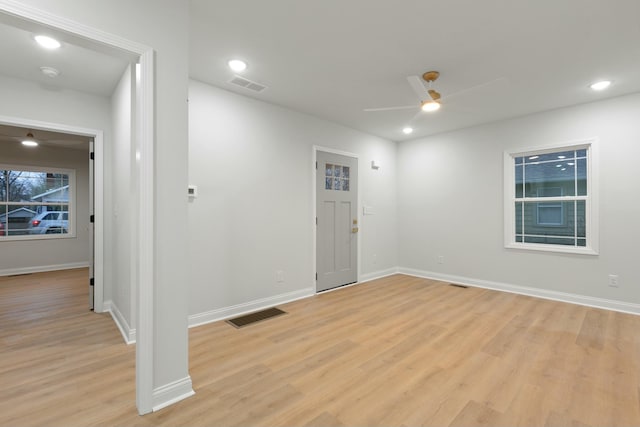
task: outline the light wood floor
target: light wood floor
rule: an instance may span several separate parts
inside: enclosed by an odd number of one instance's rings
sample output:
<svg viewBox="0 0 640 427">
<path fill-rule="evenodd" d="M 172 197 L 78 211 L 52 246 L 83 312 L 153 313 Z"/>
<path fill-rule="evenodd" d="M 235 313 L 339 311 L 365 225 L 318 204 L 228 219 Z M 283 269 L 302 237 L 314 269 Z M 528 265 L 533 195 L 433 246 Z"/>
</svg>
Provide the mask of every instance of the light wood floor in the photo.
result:
<svg viewBox="0 0 640 427">
<path fill-rule="evenodd" d="M 221 322 L 190 329 L 190 372 L 197 395 L 146 417 L 137 417 L 134 402 L 134 348 L 123 344 L 122 338 L 108 315 L 91 313 L 86 310 L 86 270 L 77 270 L 0 279 L 0 425 L 92 426 L 181 426 L 418 426 L 640 426 L 640 317 L 619 313 L 474 288 L 462 289 L 442 283 L 398 275 L 279 306 L 289 313 L 239 330 Z"/>
</svg>

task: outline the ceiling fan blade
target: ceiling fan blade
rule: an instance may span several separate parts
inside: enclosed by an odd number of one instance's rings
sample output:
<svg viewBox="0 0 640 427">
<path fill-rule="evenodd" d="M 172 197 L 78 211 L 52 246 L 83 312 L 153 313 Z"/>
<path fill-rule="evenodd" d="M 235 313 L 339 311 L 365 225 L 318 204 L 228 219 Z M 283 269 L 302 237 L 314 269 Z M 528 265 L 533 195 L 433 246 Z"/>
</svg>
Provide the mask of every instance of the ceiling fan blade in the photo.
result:
<svg viewBox="0 0 640 427">
<path fill-rule="evenodd" d="M 445 96 L 447 100 L 451 98 L 468 92 L 492 85 L 498 82 L 507 79 L 504 77 L 500 77 L 487 82 L 472 86 L 468 88 L 455 92 L 451 94 L 445 94 Z"/>
<path fill-rule="evenodd" d="M 401 110 L 418 108 L 418 106 L 416 105 L 411 105 L 409 106 L 398 106 L 392 107 L 372 108 L 367 108 L 362 111 L 369 112 L 384 111 Z"/>
<path fill-rule="evenodd" d="M 407 79 L 410 85 L 421 101 L 423 101 L 426 99 L 431 99 L 431 97 L 421 80 L 419 76 L 408 76 Z"/>
</svg>

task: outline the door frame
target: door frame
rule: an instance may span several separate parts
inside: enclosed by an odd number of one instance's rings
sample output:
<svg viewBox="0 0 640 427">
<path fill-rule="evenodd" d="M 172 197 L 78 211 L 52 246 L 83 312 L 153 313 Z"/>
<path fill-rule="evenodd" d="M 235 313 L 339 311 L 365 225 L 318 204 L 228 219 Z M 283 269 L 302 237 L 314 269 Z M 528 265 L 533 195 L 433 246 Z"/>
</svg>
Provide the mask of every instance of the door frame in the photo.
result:
<svg viewBox="0 0 640 427">
<path fill-rule="evenodd" d="M 104 155 L 103 130 L 92 129 L 34 120 L 7 116 L 0 116 L 0 124 L 4 125 L 21 127 L 29 129 L 51 131 L 69 134 L 85 136 L 94 139 L 94 187 L 93 191 L 94 207 L 94 212 L 102 212 L 104 205 Z M 103 251 L 104 228 L 103 215 L 96 215 L 94 225 L 94 238 L 93 242 L 94 250 L 94 311 L 99 313 L 104 311 L 103 307 L 104 295 L 104 249 Z M 87 163 L 89 160 L 87 151 Z"/>
<path fill-rule="evenodd" d="M 358 226 L 362 231 L 361 198 L 360 184 L 361 176 L 361 167 L 358 154 L 322 146 L 312 145 L 312 160 L 311 164 L 312 176 L 311 184 L 312 192 L 312 214 L 311 218 L 312 234 L 312 267 L 311 276 L 314 292 L 318 294 L 316 277 L 317 269 L 317 227 L 316 223 L 317 213 L 317 193 L 316 189 L 317 177 L 317 153 L 318 151 L 355 158 L 358 163 L 358 187 L 357 204 L 356 208 L 357 214 Z M 359 283 L 361 274 L 361 232 L 357 232 L 357 261 L 356 282 L 347 286 L 355 285 Z M 338 289 L 344 288 L 346 286 L 341 286 L 322 292 L 329 292 Z"/>
<path fill-rule="evenodd" d="M 105 48 L 119 50 L 130 54 L 137 59 L 140 66 L 139 84 L 140 92 L 136 94 L 139 104 L 135 117 L 136 135 L 138 139 L 136 158 L 136 173 L 138 177 L 138 216 L 136 223 L 139 245 L 136 260 L 138 267 L 137 297 L 136 358 L 136 405 L 140 415 L 153 412 L 154 370 L 154 313 L 155 291 L 154 287 L 155 269 L 155 217 L 154 213 L 155 199 L 154 193 L 155 182 L 155 52 L 151 47 L 122 37 L 37 8 L 14 0 L 0 0 L 0 13 L 17 20 L 47 27 L 70 34 L 87 43 L 87 47 L 95 49 Z M 96 233 L 104 231 L 96 229 Z"/>
</svg>

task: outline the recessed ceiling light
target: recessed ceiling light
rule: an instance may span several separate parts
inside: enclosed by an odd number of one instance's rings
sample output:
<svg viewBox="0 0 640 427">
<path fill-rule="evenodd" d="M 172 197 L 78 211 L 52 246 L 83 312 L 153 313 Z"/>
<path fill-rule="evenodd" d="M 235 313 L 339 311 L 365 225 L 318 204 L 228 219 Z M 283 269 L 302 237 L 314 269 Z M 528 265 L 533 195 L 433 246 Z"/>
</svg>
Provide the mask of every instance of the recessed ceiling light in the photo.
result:
<svg viewBox="0 0 640 427">
<path fill-rule="evenodd" d="M 564 155 L 558 155 L 557 158 L 559 159 L 563 159 L 567 157 Z"/>
<path fill-rule="evenodd" d="M 612 81 L 605 80 L 604 81 L 600 81 L 592 84 L 589 86 L 592 90 L 594 90 L 598 91 L 603 90 L 610 86 L 611 82 Z"/>
<path fill-rule="evenodd" d="M 409 127 L 406 127 L 402 129 L 402 132 L 407 135 L 412 133 L 413 132 L 413 128 Z"/>
<path fill-rule="evenodd" d="M 563 166 L 560 164 L 555 166 L 558 168 L 561 168 Z"/>
<path fill-rule="evenodd" d="M 530 156 L 529 158 L 530 160 L 534 160 L 539 158 L 539 156 L 535 155 L 537 156 Z"/>
<path fill-rule="evenodd" d="M 440 108 L 440 104 L 438 102 L 430 100 L 431 101 L 426 101 L 422 103 L 421 108 L 423 111 L 428 112 L 432 112 L 437 110 Z"/>
<path fill-rule="evenodd" d="M 241 60 L 235 59 L 228 61 L 228 65 L 233 71 L 237 72 L 241 72 L 247 69 L 247 63 Z"/>
<path fill-rule="evenodd" d="M 57 40 L 51 37 L 43 35 L 36 35 L 34 38 L 38 44 L 44 48 L 52 50 L 57 49 L 61 47 L 61 43 Z"/>
</svg>

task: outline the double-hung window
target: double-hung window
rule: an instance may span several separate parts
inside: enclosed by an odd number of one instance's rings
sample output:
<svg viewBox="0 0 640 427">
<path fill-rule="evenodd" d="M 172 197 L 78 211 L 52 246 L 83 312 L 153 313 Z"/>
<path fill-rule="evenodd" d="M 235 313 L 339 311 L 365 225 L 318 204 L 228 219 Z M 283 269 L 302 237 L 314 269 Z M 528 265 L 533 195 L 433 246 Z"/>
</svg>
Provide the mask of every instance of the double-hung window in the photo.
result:
<svg viewBox="0 0 640 427">
<path fill-rule="evenodd" d="M 75 170 L 43 167 L 0 165 L 0 240 L 18 240 L 69 237 L 74 237 Z"/>
<path fill-rule="evenodd" d="M 538 150 L 531 150 L 505 153 L 505 247 L 513 248 L 591 254 L 596 254 L 598 250 L 596 184 L 594 169 L 595 141 L 591 140 Z"/>
</svg>

